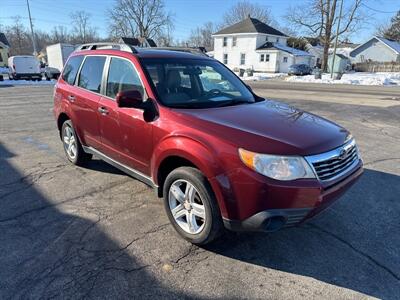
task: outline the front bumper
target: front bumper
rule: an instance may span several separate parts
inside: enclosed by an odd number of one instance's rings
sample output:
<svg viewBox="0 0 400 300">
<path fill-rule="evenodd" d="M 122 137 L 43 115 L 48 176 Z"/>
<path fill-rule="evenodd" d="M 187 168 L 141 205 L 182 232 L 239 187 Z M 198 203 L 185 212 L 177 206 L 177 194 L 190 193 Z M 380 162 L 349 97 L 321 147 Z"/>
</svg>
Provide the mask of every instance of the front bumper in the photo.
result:
<svg viewBox="0 0 400 300">
<path fill-rule="evenodd" d="M 42 74 L 40 73 L 16 73 L 12 76 L 16 79 L 40 79 L 42 78 Z"/>
<path fill-rule="evenodd" d="M 272 232 L 283 228 L 297 225 L 318 214 L 337 200 L 356 182 L 363 172 L 361 160 L 360 163 L 353 173 L 341 181 L 325 189 L 321 189 L 318 195 L 314 194 L 313 200 L 308 203 L 313 203 L 312 206 L 297 208 L 280 208 L 266 209 L 258 212 L 242 220 L 235 220 L 224 218 L 223 219 L 224 224 L 227 229 L 235 231 L 251 231 Z"/>
</svg>

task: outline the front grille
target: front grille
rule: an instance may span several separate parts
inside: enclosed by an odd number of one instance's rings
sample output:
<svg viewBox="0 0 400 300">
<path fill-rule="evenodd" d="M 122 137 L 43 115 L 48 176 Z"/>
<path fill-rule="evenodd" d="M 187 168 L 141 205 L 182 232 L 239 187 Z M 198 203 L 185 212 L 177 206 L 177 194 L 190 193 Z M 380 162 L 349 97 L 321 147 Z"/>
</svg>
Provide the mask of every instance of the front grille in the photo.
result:
<svg viewBox="0 0 400 300">
<path fill-rule="evenodd" d="M 344 145 L 340 147 L 329 152 L 313 156 L 305 157 L 313 167 L 316 174 L 321 181 L 327 181 L 332 180 L 348 172 L 357 165 L 359 158 L 357 147 L 354 140 L 352 140 Z"/>
</svg>

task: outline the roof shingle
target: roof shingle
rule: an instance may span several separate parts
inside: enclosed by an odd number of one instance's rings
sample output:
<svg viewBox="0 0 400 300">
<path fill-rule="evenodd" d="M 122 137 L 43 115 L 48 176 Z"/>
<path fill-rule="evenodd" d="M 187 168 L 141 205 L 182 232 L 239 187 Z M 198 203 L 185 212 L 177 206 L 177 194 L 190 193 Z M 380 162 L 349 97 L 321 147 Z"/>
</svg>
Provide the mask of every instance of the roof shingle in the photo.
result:
<svg viewBox="0 0 400 300">
<path fill-rule="evenodd" d="M 281 36 L 288 36 L 276 29 L 254 18 L 246 18 L 244 20 L 223 29 L 213 34 L 216 35 L 224 34 L 245 33 L 261 33 L 274 35 Z"/>
<path fill-rule="evenodd" d="M 0 32 L 0 42 L 1 42 L 7 46 L 10 47 L 10 45 L 5 35 L 5 34 Z"/>
</svg>

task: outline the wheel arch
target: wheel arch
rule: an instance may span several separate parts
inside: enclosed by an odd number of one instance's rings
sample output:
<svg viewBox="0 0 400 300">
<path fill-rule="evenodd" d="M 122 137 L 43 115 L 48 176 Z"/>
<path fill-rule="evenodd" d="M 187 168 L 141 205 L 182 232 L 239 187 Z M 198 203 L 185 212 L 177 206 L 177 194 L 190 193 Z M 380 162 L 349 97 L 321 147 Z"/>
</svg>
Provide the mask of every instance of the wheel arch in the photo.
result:
<svg viewBox="0 0 400 300">
<path fill-rule="evenodd" d="M 216 155 L 213 155 L 209 149 L 199 142 L 188 138 L 176 137 L 173 140 L 166 141 L 155 148 L 156 150 L 152 160 L 152 174 L 153 179 L 158 186 L 157 192 L 159 197 L 163 197 L 163 189 L 165 180 L 169 173 L 178 167 L 187 166 L 193 167 L 199 170 L 203 173 L 211 187 L 218 203 L 221 214 L 224 215 L 226 211 L 224 200 L 220 187 L 215 179 L 216 175 L 221 173 L 220 167 L 216 159 Z"/>
<path fill-rule="evenodd" d="M 63 113 L 60 113 L 57 119 L 57 125 L 60 135 L 61 138 L 61 129 L 64 122 L 71 119 L 65 112 L 61 112 Z"/>
</svg>

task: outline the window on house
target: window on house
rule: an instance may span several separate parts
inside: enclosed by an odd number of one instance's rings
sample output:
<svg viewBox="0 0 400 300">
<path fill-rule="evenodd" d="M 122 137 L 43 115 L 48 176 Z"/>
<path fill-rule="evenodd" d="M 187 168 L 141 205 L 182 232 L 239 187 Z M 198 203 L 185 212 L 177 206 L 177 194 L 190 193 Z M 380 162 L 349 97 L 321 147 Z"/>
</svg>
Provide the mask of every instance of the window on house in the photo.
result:
<svg viewBox="0 0 400 300">
<path fill-rule="evenodd" d="M 279 43 L 279 38 L 276 38 L 276 42 Z"/>
<path fill-rule="evenodd" d="M 223 40 L 223 46 L 226 47 L 227 45 L 227 37 L 224 37 Z"/>
<path fill-rule="evenodd" d="M 266 36 L 265 41 L 268 41 L 268 36 Z"/>
<path fill-rule="evenodd" d="M 223 62 L 224 64 L 228 64 L 228 54 L 223 54 Z"/>
<path fill-rule="evenodd" d="M 283 57 L 283 62 L 286 63 L 288 62 L 288 57 Z"/>
<path fill-rule="evenodd" d="M 245 65 L 245 54 L 243 53 L 241 53 L 240 60 L 240 65 Z"/>
<path fill-rule="evenodd" d="M 270 61 L 270 56 L 271 55 L 267 54 L 266 55 L 265 61 L 268 62 Z"/>
<path fill-rule="evenodd" d="M 260 56 L 260 62 L 264 62 L 265 60 L 265 56 L 266 55 L 262 54 Z"/>
<path fill-rule="evenodd" d="M 364 62 L 365 60 L 365 59 L 364 55 L 360 55 L 361 62 Z"/>
<path fill-rule="evenodd" d="M 232 41 L 232 45 L 234 48 L 237 44 L 237 37 L 233 37 Z"/>
<path fill-rule="evenodd" d="M 3 59 L 2 52 L 0 52 L 0 62 L 3 62 Z M 1 48 L 0 47 L 0 49 L 1 49 Z"/>
</svg>

